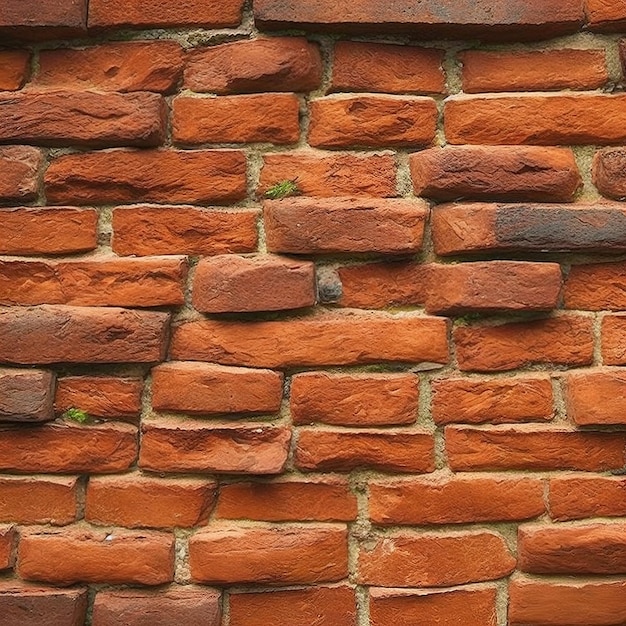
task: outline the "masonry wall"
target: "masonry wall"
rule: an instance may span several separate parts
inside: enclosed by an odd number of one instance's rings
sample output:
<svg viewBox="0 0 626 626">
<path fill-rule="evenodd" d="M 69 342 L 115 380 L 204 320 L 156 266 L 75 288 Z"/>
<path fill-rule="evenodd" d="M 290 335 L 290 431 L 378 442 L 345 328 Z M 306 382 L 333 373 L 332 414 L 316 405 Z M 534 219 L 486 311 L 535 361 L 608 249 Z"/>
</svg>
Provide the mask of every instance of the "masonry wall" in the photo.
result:
<svg viewBox="0 0 626 626">
<path fill-rule="evenodd" d="M 612 0 L 479 1 L 277 0 L 160 0 L 4 0 L 0 13 L 0 499 L 0 622 L 5 626 L 346 626 L 523 625 L 616 626 L 626 621 L 626 207 L 626 103 L 622 64 L 626 56 L 626 7 Z"/>
</svg>

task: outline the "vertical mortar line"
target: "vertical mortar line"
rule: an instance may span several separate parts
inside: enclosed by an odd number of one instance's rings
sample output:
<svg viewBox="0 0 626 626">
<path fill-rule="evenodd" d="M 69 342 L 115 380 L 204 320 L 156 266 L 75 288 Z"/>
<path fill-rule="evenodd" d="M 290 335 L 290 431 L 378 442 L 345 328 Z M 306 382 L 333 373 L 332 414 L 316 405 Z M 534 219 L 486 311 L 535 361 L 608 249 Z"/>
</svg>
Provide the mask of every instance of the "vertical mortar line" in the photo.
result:
<svg viewBox="0 0 626 626">
<path fill-rule="evenodd" d="M 98 246 L 96 252 L 103 252 L 112 253 L 111 245 L 113 232 L 112 228 L 113 206 L 104 206 L 97 209 L 97 242 Z"/>
<path fill-rule="evenodd" d="M 228 588 L 221 588 L 221 603 L 222 617 L 221 626 L 230 626 L 230 592 Z"/>
<path fill-rule="evenodd" d="M 371 533 L 371 525 L 369 519 L 369 495 L 368 474 L 362 471 L 356 471 L 350 474 L 349 481 L 351 491 L 355 494 L 357 501 L 357 518 L 349 532 L 349 578 L 355 585 L 355 593 L 357 609 L 357 626 L 369 626 L 369 596 L 368 587 L 358 584 L 358 559 L 360 551 L 360 543 Z"/>
<path fill-rule="evenodd" d="M 508 603 L 509 605 L 508 589 L 510 577 L 496 582 L 496 614 L 497 626 L 508 626 Z"/>
<path fill-rule="evenodd" d="M 588 202 L 600 200 L 601 197 L 593 182 L 592 168 L 593 160 L 596 150 L 596 146 L 571 146 L 575 157 L 577 167 L 580 173 L 582 181 L 582 187 L 578 193 L 578 199 L 584 201 Z"/>
<path fill-rule="evenodd" d="M 175 546 L 174 581 L 179 584 L 188 584 L 192 581 L 190 579 L 189 556 L 189 537 L 192 532 L 191 530 L 177 528 L 174 530 Z"/>
<path fill-rule="evenodd" d="M 598 367 L 603 365 L 602 346 L 602 323 L 606 313 L 599 312 L 593 313 L 593 322 L 592 329 L 594 345 L 593 365 Z"/>
<path fill-rule="evenodd" d="M 253 0 L 245 0 L 243 7 L 242 13 L 242 17 L 241 22 L 239 28 L 245 32 L 247 32 L 252 35 L 255 36 L 259 34 L 254 18 L 253 5 Z"/>
<path fill-rule="evenodd" d="M 622 68 L 622 64 L 619 51 L 619 36 L 607 36 L 605 39 L 605 51 L 606 67 L 609 77 L 609 86 L 613 88 L 623 84 Z"/>
<path fill-rule="evenodd" d="M 173 103 L 175 96 L 174 94 L 170 95 L 162 96 L 165 104 L 165 135 L 163 143 L 161 147 L 166 148 L 173 148 Z M 176 95 L 178 95 L 178 91 Z"/>
<path fill-rule="evenodd" d="M 409 164 L 409 152 L 402 150 L 395 150 L 396 172 L 396 192 L 399 197 L 413 197 L 413 187 Z"/>
<path fill-rule="evenodd" d="M 559 424 L 563 424 L 567 423 L 567 412 L 563 392 L 564 378 L 562 373 L 551 376 L 551 380 L 553 395 L 553 404 L 554 416 L 551 423 Z"/>
</svg>

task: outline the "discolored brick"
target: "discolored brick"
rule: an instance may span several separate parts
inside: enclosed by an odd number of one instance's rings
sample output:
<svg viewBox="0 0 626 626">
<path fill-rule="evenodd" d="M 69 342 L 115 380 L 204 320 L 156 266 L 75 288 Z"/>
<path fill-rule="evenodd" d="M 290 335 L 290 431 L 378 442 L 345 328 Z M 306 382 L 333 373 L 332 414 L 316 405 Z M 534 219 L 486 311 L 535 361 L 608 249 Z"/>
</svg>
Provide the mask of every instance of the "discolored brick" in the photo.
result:
<svg viewBox="0 0 626 626">
<path fill-rule="evenodd" d="M 40 422 L 52 420 L 54 416 L 53 407 L 55 388 L 55 376 L 53 372 L 46 370 L 39 370 L 8 368 L 0 368 L 0 422 Z"/>
</svg>

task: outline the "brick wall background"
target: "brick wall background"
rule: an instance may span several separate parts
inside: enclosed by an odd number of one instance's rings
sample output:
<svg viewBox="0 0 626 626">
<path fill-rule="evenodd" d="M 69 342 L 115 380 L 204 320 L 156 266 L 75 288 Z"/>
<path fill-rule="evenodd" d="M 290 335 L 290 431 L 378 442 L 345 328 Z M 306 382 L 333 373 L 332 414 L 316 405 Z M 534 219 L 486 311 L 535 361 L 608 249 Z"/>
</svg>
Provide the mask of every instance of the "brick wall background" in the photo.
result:
<svg viewBox="0 0 626 626">
<path fill-rule="evenodd" d="M 0 614 L 3 626 L 195 626 L 346 626 L 523 625 L 614 626 L 626 623 L 626 313 L 626 102 L 622 64 L 626 56 L 626 5 L 615 0 L 449 1 L 162 0 L 5 0 L 0 11 Z"/>
</svg>

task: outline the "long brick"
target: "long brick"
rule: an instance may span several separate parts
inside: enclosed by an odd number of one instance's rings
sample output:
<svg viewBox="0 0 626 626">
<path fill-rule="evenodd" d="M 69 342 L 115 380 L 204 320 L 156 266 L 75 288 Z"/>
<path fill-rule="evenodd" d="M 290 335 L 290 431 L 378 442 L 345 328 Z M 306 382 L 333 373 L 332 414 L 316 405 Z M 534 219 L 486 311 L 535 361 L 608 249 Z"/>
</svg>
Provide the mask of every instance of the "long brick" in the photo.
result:
<svg viewBox="0 0 626 626">
<path fill-rule="evenodd" d="M 0 53 L 0 90 L 4 90 L 9 91 L 21 89 L 29 74 L 29 64 L 31 56 L 29 51 L 25 50 L 2 50 Z"/>
<path fill-rule="evenodd" d="M 334 95 L 314 100 L 310 104 L 310 121 L 308 139 L 311 146 L 325 148 L 369 147 L 373 148 L 426 146 L 433 142 L 436 130 L 438 112 L 435 101 L 431 98 L 387 95 Z"/>
<path fill-rule="evenodd" d="M 594 310 L 626 310 L 626 263 L 618 262 L 574 265 L 572 265 L 565 281 L 564 298 L 565 307 L 571 309 Z"/>
<path fill-rule="evenodd" d="M 38 191 L 39 179 L 38 171 L 43 163 L 43 157 L 40 150 L 26 146 L 2 146 L 0 150 L 0 167 L 3 173 L 0 183 L 0 202 L 4 204 L 15 202 L 27 202 L 35 199 Z M 0 63 L 3 61 L 0 53 Z"/>
<path fill-rule="evenodd" d="M 160 419 L 144 422 L 139 466 L 143 469 L 160 472 L 198 472 L 244 474 L 277 474 L 282 472 L 288 456 L 291 433 L 288 428 L 255 424 L 219 424 L 190 421 Z"/>
<path fill-rule="evenodd" d="M 53 406 L 55 387 L 55 376 L 53 372 L 46 370 L 39 370 L 8 368 L 0 368 L 0 422 L 39 422 L 51 420 L 54 416 Z"/>
<path fill-rule="evenodd" d="M 626 25 L 626 8 L 620 3 L 615 3 L 611 0 L 586 0 L 585 4 L 588 27 L 593 31 L 608 32 L 623 32 L 623 29 Z"/>
<path fill-rule="evenodd" d="M 596 153 L 593 160 L 592 173 L 593 181 L 601 194 L 609 198 L 617 200 L 624 200 L 626 197 L 626 177 L 624 174 L 624 168 L 626 168 L 626 149 L 619 147 L 613 147 L 611 148 L 603 148 Z"/>
<path fill-rule="evenodd" d="M 619 476 L 614 477 L 600 476 L 587 476 L 579 474 L 574 474 L 551 479 L 549 485 L 549 510 L 551 518 L 558 521 L 562 521 L 598 517 L 626 517 L 626 478 Z"/>
<path fill-rule="evenodd" d="M 348 576 L 348 544 L 345 526 L 333 525 L 314 525 L 304 526 L 282 525 L 277 527 L 216 527 L 196 533 L 189 539 L 189 561 L 192 581 L 220 585 L 248 583 L 261 584 L 305 584 L 340 581 Z M 222 557 L 228 553 L 228 560 Z"/>
<path fill-rule="evenodd" d="M 568 417 L 576 424 L 580 426 L 601 425 L 613 425 L 626 424 L 626 373 L 619 371 L 603 370 L 595 371 L 591 370 L 583 373 L 570 373 L 565 376 L 565 400 Z"/>
<path fill-rule="evenodd" d="M 626 315 L 620 314 L 613 314 L 604 316 L 601 323 L 601 335 L 602 357 L 604 365 L 622 365 L 626 363 Z"/>
<path fill-rule="evenodd" d="M 230 211 L 189 207 L 139 205 L 134 207 L 118 208 L 113 211 L 113 232 L 112 247 L 114 252 L 120 255 L 150 256 L 156 254 L 185 254 L 199 256 L 254 251 L 257 246 L 257 219 L 260 211 L 253 209 L 234 210 Z"/>
<path fill-rule="evenodd" d="M 297 366 L 352 365 L 386 361 L 447 363 L 448 349 L 446 338 L 446 321 L 442 318 L 418 316 L 394 316 L 383 314 L 324 314 L 315 316 L 275 321 L 251 321 L 247 322 L 208 320 L 189 322 L 174 329 L 171 347 L 171 357 L 175 359 L 211 361 L 227 365 L 242 365 L 273 368 Z"/>
<path fill-rule="evenodd" d="M 457 198 L 480 200 L 568 202 L 573 200 L 575 193 L 581 185 L 581 179 L 572 150 L 564 148 L 546 148 L 535 146 L 449 146 L 428 149 L 410 156 L 410 166 L 415 194 L 441 200 L 453 200 Z"/>
<path fill-rule="evenodd" d="M 28 428 L 5 427 L 0 429 L 0 470 L 18 473 L 109 473 L 127 470 L 135 461 L 138 452 L 137 429 L 127 424 L 110 424 L 83 426 L 53 423 L 49 425 Z"/>
<path fill-rule="evenodd" d="M 626 141 L 626 95 L 594 94 L 540 94 L 526 95 L 508 94 L 476 96 L 467 95 L 453 96 L 445 104 L 444 115 L 446 140 L 453 144 L 533 144 L 537 145 L 612 144 Z"/>
<path fill-rule="evenodd" d="M 385 481 L 379 480 L 369 484 L 369 511 L 371 520 L 376 524 L 389 525 L 407 524 L 416 525 L 492 522 L 529 519 L 542 515 L 545 511 L 543 496 L 543 482 L 537 478 L 497 477 L 446 477 Z"/>
<path fill-rule="evenodd" d="M 23 92 L 0 95 L 0 111 L 3 121 L 0 131 L 0 143 L 19 141 L 49 146 L 77 145 L 89 147 L 130 146 L 159 146 L 165 139 L 165 103 L 160 95 L 145 93 L 121 94 L 108 94 L 85 91 L 55 91 Z"/>
<path fill-rule="evenodd" d="M 62 204 L 70 201 L 79 204 L 101 204 L 146 202 L 169 203 L 227 203 L 242 199 L 246 193 L 246 163 L 244 154 L 238 151 L 226 150 L 215 150 L 182 151 L 168 150 L 140 151 L 123 149 L 61 156 L 52 162 L 45 175 L 45 187 L 48 201 L 54 204 Z"/>
<path fill-rule="evenodd" d="M 87 0 L 61 0 L 51 3 L 46 0 L 32 0 L 27 3 L 11 1 L 4 4 L 0 19 L 0 35 L 7 38 L 22 38 L 38 40 L 81 36 L 86 34 L 86 25 L 88 4 Z"/>
<path fill-rule="evenodd" d="M 441 534 L 396 533 L 379 538 L 372 547 L 361 549 L 358 563 L 358 580 L 360 584 L 388 587 L 421 587 L 448 586 L 499 579 L 505 577 L 515 569 L 515 561 L 501 536 L 492 532 L 477 531 Z"/>
<path fill-rule="evenodd" d="M 275 371 L 232 367 L 205 363 L 185 362 L 171 362 L 159 365 L 152 370 L 152 407 L 158 411 L 170 411 L 197 414 L 262 413 L 276 413 L 281 406 L 283 376 Z"/>
<path fill-rule="evenodd" d="M 80 307 L 43 305 L 38 307 L 9 307 L 0 310 L 0 333 L 3 339 L 0 349 L 0 362 L 15 364 L 74 363 L 125 363 L 130 362 L 147 363 L 161 360 L 165 354 L 169 315 L 165 313 L 139 311 L 117 308 Z"/>
<path fill-rule="evenodd" d="M 581 432 L 559 428 L 503 428 L 481 429 L 448 426 L 445 435 L 449 466 L 454 471 L 509 470 L 577 470 L 595 472 L 622 469 L 626 461 L 624 450 L 626 439 L 625 433 L 607 433 Z"/>
<path fill-rule="evenodd" d="M 76 529 L 55 531 L 34 529 L 22 533 L 18 550 L 18 574 L 25 580 L 50 582 L 54 584 L 67 585 L 82 582 L 116 584 L 132 584 L 157 585 L 172 581 L 174 566 L 174 535 L 149 532 L 133 532 L 116 530 L 112 532 Z"/>
</svg>

